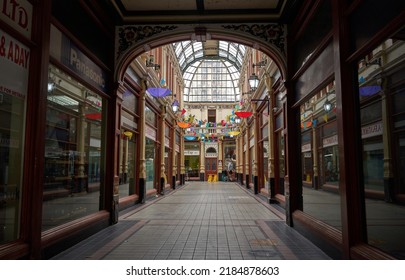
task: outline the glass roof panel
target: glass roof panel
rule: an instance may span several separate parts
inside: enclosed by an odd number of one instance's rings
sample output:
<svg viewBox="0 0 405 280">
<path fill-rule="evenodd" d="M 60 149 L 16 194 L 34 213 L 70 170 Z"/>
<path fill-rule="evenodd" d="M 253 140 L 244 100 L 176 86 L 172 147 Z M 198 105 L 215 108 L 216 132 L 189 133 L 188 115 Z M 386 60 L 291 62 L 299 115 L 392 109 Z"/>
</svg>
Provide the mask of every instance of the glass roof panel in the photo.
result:
<svg viewBox="0 0 405 280">
<path fill-rule="evenodd" d="M 174 49 L 179 62 L 185 84 L 184 97 L 184 101 L 189 102 L 237 102 L 239 99 L 238 87 L 237 87 L 243 60 L 246 50 L 245 46 L 224 41 L 217 41 L 209 40 L 206 42 L 184 41 L 173 44 Z"/>
</svg>

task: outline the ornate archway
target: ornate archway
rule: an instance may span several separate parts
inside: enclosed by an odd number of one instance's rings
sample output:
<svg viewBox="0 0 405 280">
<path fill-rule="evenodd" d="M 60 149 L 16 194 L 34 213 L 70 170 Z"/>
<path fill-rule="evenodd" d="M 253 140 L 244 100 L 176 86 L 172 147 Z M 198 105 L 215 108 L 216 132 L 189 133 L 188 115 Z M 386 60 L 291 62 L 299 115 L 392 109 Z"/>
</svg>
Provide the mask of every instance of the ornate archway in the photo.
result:
<svg viewBox="0 0 405 280">
<path fill-rule="evenodd" d="M 121 80 L 128 66 L 136 57 L 149 50 L 160 46 L 180 41 L 195 39 L 199 37 L 209 38 L 213 40 L 225 40 L 245 45 L 261 51 L 273 59 L 280 70 L 282 77 L 286 78 L 286 43 L 287 29 L 285 25 L 276 23 L 269 23 L 267 24 L 228 24 L 224 25 L 214 24 L 207 24 L 203 26 L 191 25 L 126 25 L 116 27 L 116 34 L 115 43 L 116 47 L 115 56 L 115 80 Z"/>
</svg>

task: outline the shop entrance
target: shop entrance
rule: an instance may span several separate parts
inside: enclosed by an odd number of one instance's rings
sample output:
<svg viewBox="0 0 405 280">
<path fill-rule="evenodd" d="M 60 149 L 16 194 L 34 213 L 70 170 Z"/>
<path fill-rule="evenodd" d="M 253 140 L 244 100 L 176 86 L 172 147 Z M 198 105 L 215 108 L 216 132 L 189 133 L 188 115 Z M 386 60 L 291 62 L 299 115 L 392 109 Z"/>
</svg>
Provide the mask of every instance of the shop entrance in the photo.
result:
<svg viewBox="0 0 405 280">
<path fill-rule="evenodd" d="M 218 174 L 217 171 L 217 158 L 205 158 L 205 165 L 206 163 L 205 172 L 205 180 L 208 181 L 210 176 L 212 178 Z"/>
</svg>

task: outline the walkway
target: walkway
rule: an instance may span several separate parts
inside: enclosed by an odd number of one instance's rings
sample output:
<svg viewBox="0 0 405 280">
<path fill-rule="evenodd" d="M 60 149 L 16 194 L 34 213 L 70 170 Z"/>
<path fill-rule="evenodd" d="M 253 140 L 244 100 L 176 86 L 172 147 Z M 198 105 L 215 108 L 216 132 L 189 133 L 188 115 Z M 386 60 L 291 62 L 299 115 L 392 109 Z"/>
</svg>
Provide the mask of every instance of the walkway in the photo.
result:
<svg viewBox="0 0 405 280">
<path fill-rule="evenodd" d="M 53 259 L 119 259 L 123 260 L 144 259 L 150 260 L 177 259 L 196 259 L 200 260 L 233 259 L 272 259 L 276 260 L 291 259 L 329 259 L 329 257 L 293 229 L 287 226 L 283 214 L 274 207 L 263 202 L 235 183 L 227 182 L 208 183 L 204 182 L 187 182 L 186 186 L 121 215 L 119 223 L 103 230 L 66 251 L 54 257 Z"/>
</svg>

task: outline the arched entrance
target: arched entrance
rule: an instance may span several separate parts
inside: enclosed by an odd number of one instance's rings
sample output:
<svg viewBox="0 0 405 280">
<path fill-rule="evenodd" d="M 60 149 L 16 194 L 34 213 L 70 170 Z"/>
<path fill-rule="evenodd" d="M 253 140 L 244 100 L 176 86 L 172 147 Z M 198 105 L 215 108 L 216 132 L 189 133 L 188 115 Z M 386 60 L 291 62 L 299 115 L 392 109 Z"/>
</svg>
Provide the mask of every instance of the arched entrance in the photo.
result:
<svg viewBox="0 0 405 280">
<path fill-rule="evenodd" d="M 272 24 L 253 24 L 223 25 L 207 24 L 202 27 L 196 27 L 193 25 L 157 25 L 152 26 L 136 25 L 128 25 L 117 27 L 118 31 L 116 35 L 115 77 L 117 81 L 121 80 L 125 72 L 125 70 L 132 61 L 146 51 L 164 45 L 181 41 L 190 40 L 203 40 L 208 38 L 212 40 L 225 40 L 245 45 L 261 51 L 273 59 L 280 70 L 282 76 L 285 80 L 286 74 L 286 26 L 281 24 Z"/>
<path fill-rule="evenodd" d="M 151 26 L 129 25 L 118 27 L 116 37 L 115 78 L 120 85 L 123 80 L 126 70 L 135 59 L 148 52 L 161 46 L 181 41 L 192 40 L 225 40 L 245 45 L 261 52 L 272 59 L 274 67 L 278 69 L 278 80 L 284 81 L 286 74 L 286 29 L 284 25 L 278 24 L 243 24 L 239 25 L 208 25 L 196 28 L 190 25 L 159 25 Z M 266 176 L 268 172 L 258 168 L 258 164 L 262 164 L 265 159 L 256 160 L 264 155 L 256 148 L 259 144 L 253 144 L 252 139 L 249 139 L 250 156 L 254 161 L 254 166 L 250 167 L 248 171 L 244 170 L 245 174 L 250 174 L 257 190 L 257 182 L 266 185 L 267 181 L 261 176 Z M 222 151 L 218 151 L 219 157 L 214 159 L 205 157 L 205 163 L 200 165 L 200 178 L 208 179 L 210 174 L 223 173 Z M 178 148 L 175 144 L 172 148 L 179 151 L 173 166 L 181 174 L 176 178 L 174 169 L 172 181 L 176 182 L 179 178 L 180 184 L 184 184 L 186 173 L 184 165 L 184 140 L 180 132 L 181 143 Z M 146 166 L 147 162 L 145 156 L 140 153 L 139 174 L 139 194 L 140 202 L 144 202 L 147 187 Z M 160 183 L 155 181 L 155 189 L 162 192 L 166 181 L 165 166 L 157 167 L 155 174 L 159 178 L 159 167 L 162 171 L 160 175 Z M 142 97 L 147 87 L 145 83 L 149 75 L 147 72 L 138 76 L 139 91 Z M 154 128 L 145 126 L 144 120 L 140 124 L 139 134 L 140 138 L 140 150 L 144 149 L 143 135 Z M 166 139 L 159 137 L 161 129 L 157 128 L 156 133 L 156 151 L 162 159 L 162 150 L 159 150 L 159 142 L 163 143 Z M 271 96 L 271 86 L 266 86 L 259 100 L 270 101 L 265 99 Z M 250 138 L 254 135 L 250 131 L 257 130 L 259 124 L 255 121 L 249 129 Z M 145 98 L 141 97 L 140 113 L 145 110 Z M 246 65 L 249 67 L 254 66 L 257 60 Z M 272 130 L 269 130 L 269 138 L 272 137 Z M 259 137 L 257 132 L 255 142 Z M 115 130 L 122 130 L 120 126 Z M 257 180 L 260 175 L 261 181 Z"/>
</svg>

